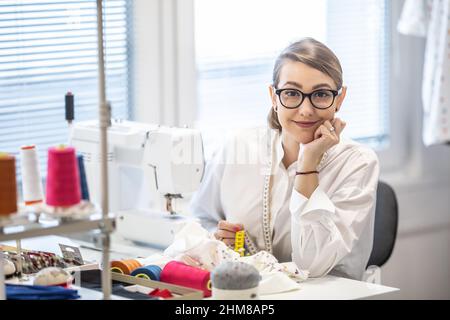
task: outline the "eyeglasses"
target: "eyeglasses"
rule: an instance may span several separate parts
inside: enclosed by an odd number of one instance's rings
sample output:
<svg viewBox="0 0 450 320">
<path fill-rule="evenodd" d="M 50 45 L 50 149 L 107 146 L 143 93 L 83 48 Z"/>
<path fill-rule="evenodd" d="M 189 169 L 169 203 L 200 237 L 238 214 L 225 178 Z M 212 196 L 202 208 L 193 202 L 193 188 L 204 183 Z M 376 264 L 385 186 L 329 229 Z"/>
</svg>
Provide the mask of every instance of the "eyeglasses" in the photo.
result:
<svg viewBox="0 0 450 320">
<path fill-rule="evenodd" d="M 337 95 L 341 94 L 342 89 L 335 91 L 337 90 L 322 89 L 316 90 L 308 94 L 296 89 L 276 89 L 275 92 L 278 96 L 282 105 L 287 108 L 292 109 L 298 108 L 303 102 L 307 96 L 314 108 L 321 109 L 326 109 L 332 106 L 334 102 Z"/>
</svg>

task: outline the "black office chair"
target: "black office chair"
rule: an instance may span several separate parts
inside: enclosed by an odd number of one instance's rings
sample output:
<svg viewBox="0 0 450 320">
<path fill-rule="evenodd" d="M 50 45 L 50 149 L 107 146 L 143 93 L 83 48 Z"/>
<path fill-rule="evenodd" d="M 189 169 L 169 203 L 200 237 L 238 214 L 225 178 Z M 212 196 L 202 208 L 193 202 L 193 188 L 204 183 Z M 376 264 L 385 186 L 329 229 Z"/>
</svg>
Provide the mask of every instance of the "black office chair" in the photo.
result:
<svg viewBox="0 0 450 320">
<path fill-rule="evenodd" d="M 396 196 L 394 190 L 386 183 L 379 181 L 378 184 L 376 204 L 375 217 L 374 237 L 373 248 L 367 266 L 371 266 L 374 265 L 380 267 L 385 264 L 390 257 L 393 251 L 397 235 L 398 221 L 398 205 Z"/>
</svg>

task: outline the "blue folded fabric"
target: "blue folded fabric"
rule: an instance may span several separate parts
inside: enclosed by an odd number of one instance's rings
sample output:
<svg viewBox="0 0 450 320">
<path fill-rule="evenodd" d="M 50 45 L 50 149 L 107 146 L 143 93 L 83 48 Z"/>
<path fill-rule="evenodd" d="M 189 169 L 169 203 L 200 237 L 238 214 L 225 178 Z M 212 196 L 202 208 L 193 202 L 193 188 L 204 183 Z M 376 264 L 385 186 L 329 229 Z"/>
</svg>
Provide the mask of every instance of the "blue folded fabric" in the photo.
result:
<svg viewBox="0 0 450 320">
<path fill-rule="evenodd" d="M 57 300 L 72 299 L 76 299 L 80 298 L 78 291 L 73 289 L 69 289 L 59 286 L 46 286 L 28 285 L 24 285 L 6 284 L 6 295 L 7 299 L 12 300 Z"/>
</svg>

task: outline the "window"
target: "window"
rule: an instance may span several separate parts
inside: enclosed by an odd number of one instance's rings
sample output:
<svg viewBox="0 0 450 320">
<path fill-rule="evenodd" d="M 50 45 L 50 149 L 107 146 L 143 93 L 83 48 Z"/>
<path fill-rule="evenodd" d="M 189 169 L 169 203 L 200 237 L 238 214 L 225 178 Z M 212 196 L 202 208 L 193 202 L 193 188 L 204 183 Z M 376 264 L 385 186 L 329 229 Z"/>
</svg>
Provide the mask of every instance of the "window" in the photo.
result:
<svg viewBox="0 0 450 320">
<path fill-rule="evenodd" d="M 198 95 L 199 107 L 196 126 L 203 131 L 207 155 L 212 151 L 214 143 L 220 142 L 226 131 L 240 127 L 266 124 L 266 117 L 271 105 L 267 88 L 272 82 L 272 70 L 274 61 L 280 51 L 291 42 L 306 36 L 313 37 L 329 46 L 339 56 L 344 72 L 344 82 L 349 88 L 346 100 L 339 114 L 348 124 L 344 132 L 347 136 L 381 149 L 389 143 L 388 111 L 389 107 L 389 42 L 388 35 L 390 31 L 386 0 L 370 0 L 366 1 L 352 0 L 337 1 L 329 0 L 308 1 L 304 0 L 248 0 L 244 1 L 232 0 L 195 0 L 196 61 L 198 73 Z"/>
<path fill-rule="evenodd" d="M 67 143 L 69 130 L 65 121 L 64 96 L 69 91 L 73 92 L 75 99 L 75 121 L 98 118 L 98 89 L 96 0 L 47 0 L 43 1 L 29 0 L 1 0 L 0 5 L 0 150 L 17 155 L 21 145 L 36 144 L 39 151 L 42 174 L 46 173 L 46 150 L 54 144 Z M 129 71 L 128 54 L 128 38 L 127 34 L 129 5 L 127 0 L 110 0 L 104 2 L 105 51 L 107 91 L 107 99 L 111 101 L 113 117 L 128 118 L 129 112 L 128 75 Z"/>
</svg>

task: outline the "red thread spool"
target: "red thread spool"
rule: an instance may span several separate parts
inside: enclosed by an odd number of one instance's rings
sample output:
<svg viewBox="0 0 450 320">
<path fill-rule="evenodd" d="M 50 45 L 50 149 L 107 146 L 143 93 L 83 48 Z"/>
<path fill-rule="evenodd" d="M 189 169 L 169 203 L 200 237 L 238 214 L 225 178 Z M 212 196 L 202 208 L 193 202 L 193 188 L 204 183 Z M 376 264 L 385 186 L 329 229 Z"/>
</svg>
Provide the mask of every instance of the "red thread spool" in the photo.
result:
<svg viewBox="0 0 450 320">
<path fill-rule="evenodd" d="M 111 271 L 129 275 L 136 269 L 142 267 L 142 264 L 138 261 L 134 259 L 128 259 L 130 260 L 112 261 L 111 264 Z"/>
<path fill-rule="evenodd" d="M 17 191 L 16 176 L 15 157 L 5 153 L 0 154 L 0 216 L 5 215 L 9 215 L 17 212 Z"/>
<path fill-rule="evenodd" d="M 53 206 L 59 206 L 64 207 L 78 204 L 81 200 L 80 182 L 78 164 L 74 148 L 61 146 L 62 147 L 53 147 L 48 149 L 48 165 L 46 191 L 46 204 Z"/>
<path fill-rule="evenodd" d="M 176 261 L 170 261 L 164 268 L 161 273 L 160 280 L 164 282 L 191 288 L 203 291 L 204 297 L 211 297 L 211 291 L 210 272 L 205 270 L 190 266 L 180 262 Z"/>
</svg>

